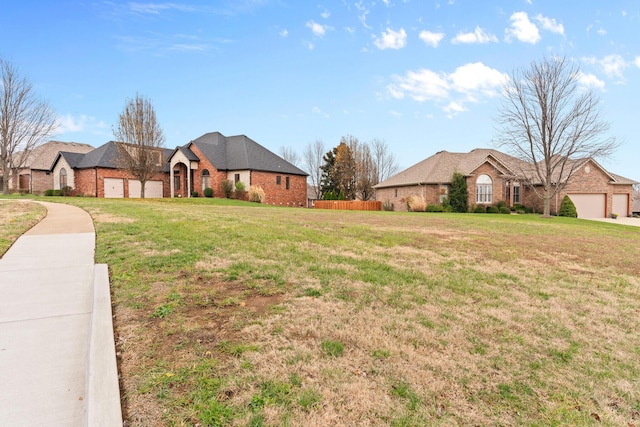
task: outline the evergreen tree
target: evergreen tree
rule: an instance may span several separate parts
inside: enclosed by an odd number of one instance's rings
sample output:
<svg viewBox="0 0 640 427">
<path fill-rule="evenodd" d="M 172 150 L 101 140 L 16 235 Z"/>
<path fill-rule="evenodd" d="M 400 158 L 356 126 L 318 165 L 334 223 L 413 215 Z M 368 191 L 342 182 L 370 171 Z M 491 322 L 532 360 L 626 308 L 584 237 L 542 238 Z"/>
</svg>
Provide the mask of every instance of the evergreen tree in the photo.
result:
<svg viewBox="0 0 640 427">
<path fill-rule="evenodd" d="M 451 187 L 449 197 L 449 202 L 453 212 L 462 212 L 460 213 L 468 212 L 468 192 L 467 183 L 465 177 L 459 172 L 454 172 L 452 179 Z"/>
<path fill-rule="evenodd" d="M 567 194 L 565 195 L 561 203 L 560 209 L 558 215 L 560 216 L 576 218 L 578 217 L 576 208 L 574 204 Z"/>
</svg>

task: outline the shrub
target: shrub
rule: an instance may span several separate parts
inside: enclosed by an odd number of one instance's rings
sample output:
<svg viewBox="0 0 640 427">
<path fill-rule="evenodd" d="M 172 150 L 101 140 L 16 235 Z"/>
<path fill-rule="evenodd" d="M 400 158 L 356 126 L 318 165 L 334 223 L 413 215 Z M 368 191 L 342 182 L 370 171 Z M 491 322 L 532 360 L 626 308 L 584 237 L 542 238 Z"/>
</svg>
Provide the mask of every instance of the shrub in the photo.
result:
<svg viewBox="0 0 640 427">
<path fill-rule="evenodd" d="M 71 196 L 73 192 L 73 188 L 69 186 L 65 186 L 60 190 L 62 196 Z"/>
<path fill-rule="evenodd" d="M 56 196 L 62 196 L 62 190 L 53 190 L 53 194 L 51 195 Z"/>
<path fill-rule="evenodd" d="M 387 200 L 382 203 L 382 209 L 385 211 L 394 211 L 394 204 L 392 203 L 388 200 Z"/>
<path fill-rule="evenodd" d="M 502 214 L 511 214 L 511 209 L 509 207 L 505 206 L 499 208 L 499 212 Z"/>
<path fill-rule="evenodd" d="M 236 199 L 241 199 L 244 197 L 245 193 L 245 184 L 241 181 L 239 181 L 235 183 L 235 195 Z"/>
<path fill-rule="evenodd" d="M 265 193 L 263 189 L 259 186 L 252 185 L 249 189 L 249 201 L 251 202 L 260 203 L 260 204 L 264 203 L 265 197 Z"/>
<path fill-rule="evenodd" d="M 425 212 L 426 210 L 427 205 L 425 199 L 421 196 L 412 196 L 411 198 L 407 200 L 407 203 L 410 211 L 415 212 Z"/>
<path fill-rule="evenodd" d="M 46 191 L 45 189 L 44 196 L 53 196 L 54 192 L 54 190 L 52 189 L 47 189 Z"/>
<path fill-rule="evenodd" d="M 209 198 L 213 197 L 214 193 L 213 189 L 209 187 L 206 187 L 203 191 L 205 197 Z"/>
<path fill-rule="evenodd" d="M 495 206 L 499 209 L 503 208 L 504 207 L 508 207 L 508 206 L 506 202 L 507 201 L 501 200 L 498 202 L 497 202 Z"/>
<path fill-rule="evenodd" d="M 221 183 L 223 195 L 227 198 L 231 198 L 231 196 L 233 192 L 234 185 L 232 181 L 228 180 L 223 180 Z"/>
<path fill-rule="evenodd" d="M 426 208 L 426 212 L 444 212 L 445 210 L 444 206 L 436 204 L 428 204 Z"/>
<path fill-rule="evenodd" d="M 493 213 L 491 214 L 499 213 L 500 211 L 498 207 L 494 206 L 488 206 L 486 210 L 487 213 Z"/>
<path fill-rule="evenodd" d="M 486 213 L 487 211 L 486 207 L 483 205 L 479 205 L 475 207 L 473 212 L 476 213 Z"/>
<path fill-rule="evenodd" d="M 560 209 L 558 214 L 559 216 L 577 218 L 577 211 L 575 206 L 569 196 L 565 195 L 561 203 Z"/>
<path fill-rule="evenodd" d="M 191 193 L 191 197 L 197 198 L 198 196 L 199 198 L 199 194 L 198 191 L 192 191 Z"/>
</svg>

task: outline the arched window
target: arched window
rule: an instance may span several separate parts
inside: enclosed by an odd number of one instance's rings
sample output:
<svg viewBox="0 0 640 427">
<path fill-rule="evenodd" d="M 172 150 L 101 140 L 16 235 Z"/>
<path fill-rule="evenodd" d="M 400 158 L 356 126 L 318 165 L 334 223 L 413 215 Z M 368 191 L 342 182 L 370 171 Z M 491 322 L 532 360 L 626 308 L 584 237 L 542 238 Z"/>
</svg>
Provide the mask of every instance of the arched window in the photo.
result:
<svg viewBox="0 0 640 427">
<path fill-rule="evenodd" d="M 203 192 L 205 188 L 210 188 L 210 174 L 208 170 L 206 169 L 204 170 L 203 170 L 201 174 L 202 188 Z"/>
<path fill-rule="evenodd" d="M 65 168 L 61 168 L 63 169 L 60 169 L 60 174 L 59 178 L 60 184 L 60 189 L 61 189 L 67 186 L 67 173 Z"/>
<path fill-rule="evenodd" d="M 492 203 L 492 179 L 487 175 L 483 174 L 478 177 L 476 181 L 476 203 L 483 204 L 488 204 Z"/>
</svg>

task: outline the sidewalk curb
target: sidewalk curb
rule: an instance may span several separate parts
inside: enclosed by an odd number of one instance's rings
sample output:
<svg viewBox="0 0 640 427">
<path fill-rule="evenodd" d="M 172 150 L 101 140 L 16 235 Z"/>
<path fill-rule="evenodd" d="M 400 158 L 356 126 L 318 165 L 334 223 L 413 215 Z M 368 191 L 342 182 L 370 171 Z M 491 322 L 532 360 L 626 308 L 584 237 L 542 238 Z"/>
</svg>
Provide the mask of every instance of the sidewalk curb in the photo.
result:
<svg viewBox="0 0 640 427">
<path fill-rule="evenodd" d="M 108 270 L 108 266 L 104 264 L 96 264 L 94 272 L 93 307 L 90 332 L 89 356 L 87 370 L 87 421 L 86 425 L 91 426 L 110 427 L 123 425 L 114 338 Z"/>
</svg>

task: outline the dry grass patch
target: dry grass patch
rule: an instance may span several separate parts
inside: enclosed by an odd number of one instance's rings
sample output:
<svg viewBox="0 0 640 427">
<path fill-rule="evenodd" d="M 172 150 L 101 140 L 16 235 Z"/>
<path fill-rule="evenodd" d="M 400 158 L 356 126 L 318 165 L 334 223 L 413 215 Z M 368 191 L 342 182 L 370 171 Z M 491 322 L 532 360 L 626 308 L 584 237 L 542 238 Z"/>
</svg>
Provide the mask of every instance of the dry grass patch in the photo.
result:
<svg viewBox="0 0 640 427">
<path fill-rule="evenodd" d="M 534 216 L 504 216 L 338 212 L 231 205 L 206 200 L 144 203 L 79 200 L 85 207 L 134 221 L 101 225 L 98 229 L 98 261 L 110 263 L 127 418 L 132 425 L 591 425 L 640 425 L 640 311 L 640 230 L 613 225 L 561 219 L 542 220 Z"/>
<path fill-rule="evenodd" d="M 18 200 L 0 200 L 0 257 L 6 252 L 17 238 L 36 224 L 46 215 L 46 207 L 36 203 Z"/>
</svg>

